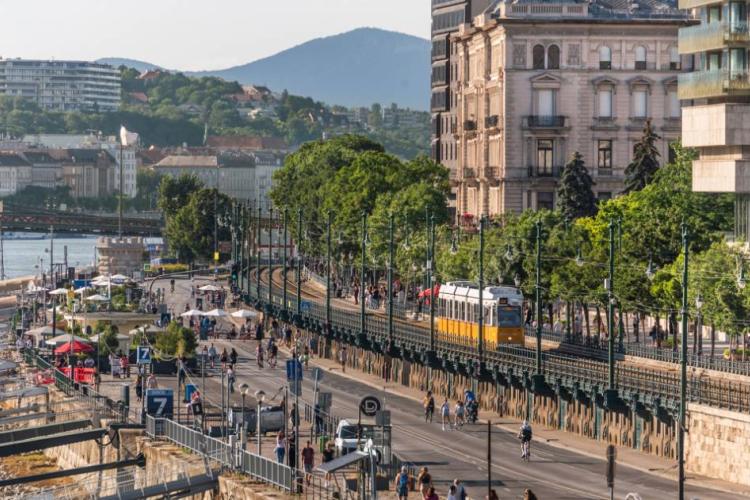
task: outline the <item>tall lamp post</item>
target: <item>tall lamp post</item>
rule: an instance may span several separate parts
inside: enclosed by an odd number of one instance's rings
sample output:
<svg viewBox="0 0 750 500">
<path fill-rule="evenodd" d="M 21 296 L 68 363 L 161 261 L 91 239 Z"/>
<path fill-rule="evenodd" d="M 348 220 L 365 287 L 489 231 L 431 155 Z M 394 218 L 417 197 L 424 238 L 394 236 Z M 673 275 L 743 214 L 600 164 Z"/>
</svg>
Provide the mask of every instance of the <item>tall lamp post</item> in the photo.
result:
<svg viewBox="0 0 750 500">
<path fill-rule="evenodd" d="M 326 266 L 326 301 L 325 305 L 326 309 L 326 332 L 329 331 L 331 323 L 331 261 L 332 245 L 331 237 L 332 223 L 332 213 L 329 209 L 327 216 L 327 237 Z"/>
<path fill-rule="evenodd" d="M 685 463 L 685 451 L 684 446 L 686 419 L 687 375 L 687 368 L 688 312 L 688 272 L 689 250 L 689 235 L 687 226 L 684 222 L 682 225 L 682 238 L 684 259 L 683 266 L 682 295 L 682 321 L 680 367 L 680 402 L 678 438 L 678 452 L 679 454 L 678 465 L 679 482 L 678 487 L 678 496 L 679 500 L 684 500 L 685 471 L 684 467 Z"/>
<path fill-rule="evenodd" d="M 360 334 L 363 338 L 366 334 L 365 295 L 366 267 L 365 265 L 367 248 L 367 213 L 363 211 L 362 218 L 362 231 L 361 254 L 360 297 Z"/>
<path fill-rule="evenodd" d="M 269 279 L 268 300 L 269 308 L 271 308 L 273 304 L 273 298 L 272 293 L 273 289 L 272 270 L 273 272 L 272 265 L 273 241 L 273 208 L 269 208 L 269 218 L 268 229 L 269 235 L 268 258 L 267 262 L 268 266 Z"/>
<path fill-rule="evenodd" d="M 696 313 L 696 321 L 694 343 L 694 355 L 698 356 L 702 356 L 702 318 L 701 311 L 703 304 L 703 300 L 700 294 L 698 294 L 695 299 Z"/>
<path fill-rule="evenodd" d="M 256 427 L 257 449 L 257 453 L 260 457 L 262 450 L 261 429 L 261 406 L 264 400 L 265 396 L 265 392 L 261 390 L 255 391 L 255 396 L 257 405 L 256 410 Z"/>
<path fill-rule="evenodd" d="M 431 353 L 435 351 L 435 327 L 434 323 L 435 309 L 435 284 L 434 280 L 435 264 L 434 254 L 435 252 L 435 234 L 434 215 L 430 215 L 429 221 L 428 258 L 427 262 L 428 282 L 428 288 L 430 292 L 430 349 Z"/>
<path fill-rule="evenodd" d="M 242 441 L 241 446 L 244 451 L 246 448 L 247 436 L 247 432 L 245 404 L 245 399 L 249 391 L 249 385 L 246 383 L 242 383 L 239 388 L 241 393 L 242 403 L 241 431 L 241 437 Z"/>
<path fill-rule="evenodd" d="M 536 331 L 536 374 L 537 380 L 543 380 L 542 361 L 542 350 L 541 345 L 543 320 L 542 313 L 541 274 L 541 247 L 542 223 L 540 219 L 535 223 L 536 233 L 536 263 L 535 286 L 536 316 L 537 320 Z"/>
<path fill-rule="evenodd" d="M 282 275 L 283 283 L 283 306 L 282 310 L 286 320 L 286 316 L 288 308 L 287 295 L 287 286 L 288 248 L 288 209 L 284 208 L 283 233 L 283 277 Z"/>
<path fill-rule="evenodd" d="M 388 333 L 389 345 L 392 345 L 393 339 L 393 303 L 394 299 L 393 286 L 394 249 L 394 217 L 392 212 L 389 216 L 389 249 L 388 272 L 388 303 L 387 301 L 388 309 Z"/>
<path fill-rule="evenodd" d="M 479 226 L 480 243 L 479 254 L 479 278 L 478 282 L 479 304 L 478 329 L 478 356 L 480 364 L 483 360 L 484 350 L 484 325 L 483 302 L 484 276 L 484 257 L 485 239 L 484 235 L 486 222 L 486 218 L 484 214 L 480 217 Z"/>
<path fill-rule="evenodd" d="M 302 210 L 298 208 L 297 247 L 297 267 L 296 280 L 297 284 L 296 297 L 296 313 L 299 319 L 301 316 L 301 285 L 302 263 L 301 249 L 303 236 L 302 221 Z"/>
</svg>

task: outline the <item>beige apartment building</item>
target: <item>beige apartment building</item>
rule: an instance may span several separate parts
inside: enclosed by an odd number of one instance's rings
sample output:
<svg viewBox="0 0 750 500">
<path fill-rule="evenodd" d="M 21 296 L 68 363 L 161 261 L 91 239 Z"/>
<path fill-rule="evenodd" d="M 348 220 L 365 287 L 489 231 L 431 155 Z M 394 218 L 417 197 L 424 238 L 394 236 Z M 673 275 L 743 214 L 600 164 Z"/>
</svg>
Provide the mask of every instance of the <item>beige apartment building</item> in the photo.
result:
<svg viewBox="0 0 750 500">
<path fill-rule="evenodd" d="M 452 36 L 451 98 L 458 109 L 455 117 L 443 116 L 438 128 L 451 131 L 455 141 L 440 141 L 440 155 L 452 169 L 451 176 L 455 190 L 457 216 L 467 222 L 472 217 L 555 207 L 560 172 L 572 153 L 580 151 L 595 182 L 595 194 L 602 199 L 616 195 L 623 189 L 624 171 L 632 157 L 633 145 L 640 137 L 646 120 L 650 119 L 655 131 L 664 139 L 657 145 L 665 162 L 670 156 L 669 144 L 680 137 L 680 104 L 677 92 L 677 77 L 683 67 L 677 48 L 678 29 L 691 23 L 671 2 L 652 1 L 640 3 L 596 0 L 589 2 L 520 0 L 513 3 L 496 3 Z"/>
</svg>

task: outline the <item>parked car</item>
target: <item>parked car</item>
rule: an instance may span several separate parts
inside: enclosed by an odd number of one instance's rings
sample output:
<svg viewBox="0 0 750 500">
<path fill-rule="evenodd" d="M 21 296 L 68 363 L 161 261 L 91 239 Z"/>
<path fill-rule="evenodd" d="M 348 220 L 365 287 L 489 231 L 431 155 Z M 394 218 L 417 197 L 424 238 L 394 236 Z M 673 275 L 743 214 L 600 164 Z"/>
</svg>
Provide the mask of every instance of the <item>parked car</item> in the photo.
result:
<svg viewBox="0 0 750 500">
<path fill-rule="evenodd" d="M 369 439 L 374 438 L 374 425 L 370 424 L 364 424 L 358 425 L 347 420 L 341 420 L 338 425 L 336 432 L 334 443 L 336 449 L 339 455 L 347 454 L 358 449 L 362 449 Z M 361 433 L 358 437 L 358 431 L 361 427 Z"/>
<path fill-rule="evenodd" d="M 284 429 L 284 413 L 283 406 L 267 406 L 261 407 L 261 434 L 265 434 L 270 432 L 275 433 Z M 248 430 L 248 434 L 254 434 L 256 431 L 256 407 L 246 407 L 244 411 L 244 420 Z M 233 429 L 242 420 L 243 410 L 241 407 L 234 407 L 229 409 L 229 423 Z"/>
</svg>

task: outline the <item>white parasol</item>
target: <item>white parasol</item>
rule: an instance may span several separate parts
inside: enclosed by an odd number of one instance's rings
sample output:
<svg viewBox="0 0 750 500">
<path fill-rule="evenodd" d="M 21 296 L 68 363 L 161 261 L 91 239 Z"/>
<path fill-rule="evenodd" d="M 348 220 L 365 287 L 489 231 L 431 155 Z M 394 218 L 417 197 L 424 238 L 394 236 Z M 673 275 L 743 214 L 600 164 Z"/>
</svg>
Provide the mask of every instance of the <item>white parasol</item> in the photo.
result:
<svg viewBox="0 0 750 500">
<path fill-rule="evenodd" d="M 242 309 L 231 313 L 231 316 L 237 318 L 253 318 L 259 316 L 256 312 L 248 310 Z"/>
</svg>

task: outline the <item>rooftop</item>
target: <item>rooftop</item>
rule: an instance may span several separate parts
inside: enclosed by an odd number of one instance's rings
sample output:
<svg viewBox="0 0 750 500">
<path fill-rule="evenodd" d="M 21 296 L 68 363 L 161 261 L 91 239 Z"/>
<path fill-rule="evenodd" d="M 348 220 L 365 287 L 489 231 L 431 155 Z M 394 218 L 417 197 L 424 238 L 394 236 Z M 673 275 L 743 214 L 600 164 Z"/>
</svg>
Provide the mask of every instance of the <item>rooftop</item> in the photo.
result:
<svg viewBox="0 0 750 500">
<path fill-rule="evenodd" d="M 253 136 L 207 136 L 206 145 L 210 147 L 226 149 L 236 149 L 240 150 L 244 149 L 253 150 L 284 150 L 289 147 L 281 138 Z"/>
<path fill-rule="evenodd" d="M 678 9 L 676 0 L 593 0 L 589 1 L 571 0 L 515 0 L 511 2 L 503 0 L 496 0 L 486 9 L 485 14 L 497 19 L 551 17 L 558 18 L 586 18 L 600 20 L 663 20 L 667 19 L 682 20 L 688 18 L 688 14 Z"/>
<path fill-rule="evenodd" d="M 156 168 L 217 168 L 219 167 L 217 156 L 213 155 L 169 155 L 153 166 Z"/>
<path fill-rule="evenodd" d="M 0 167 L 28 166 L 31 165 L 20 155 L 16 153 L 12 153 L 0 152 Z"/>
</svg>

